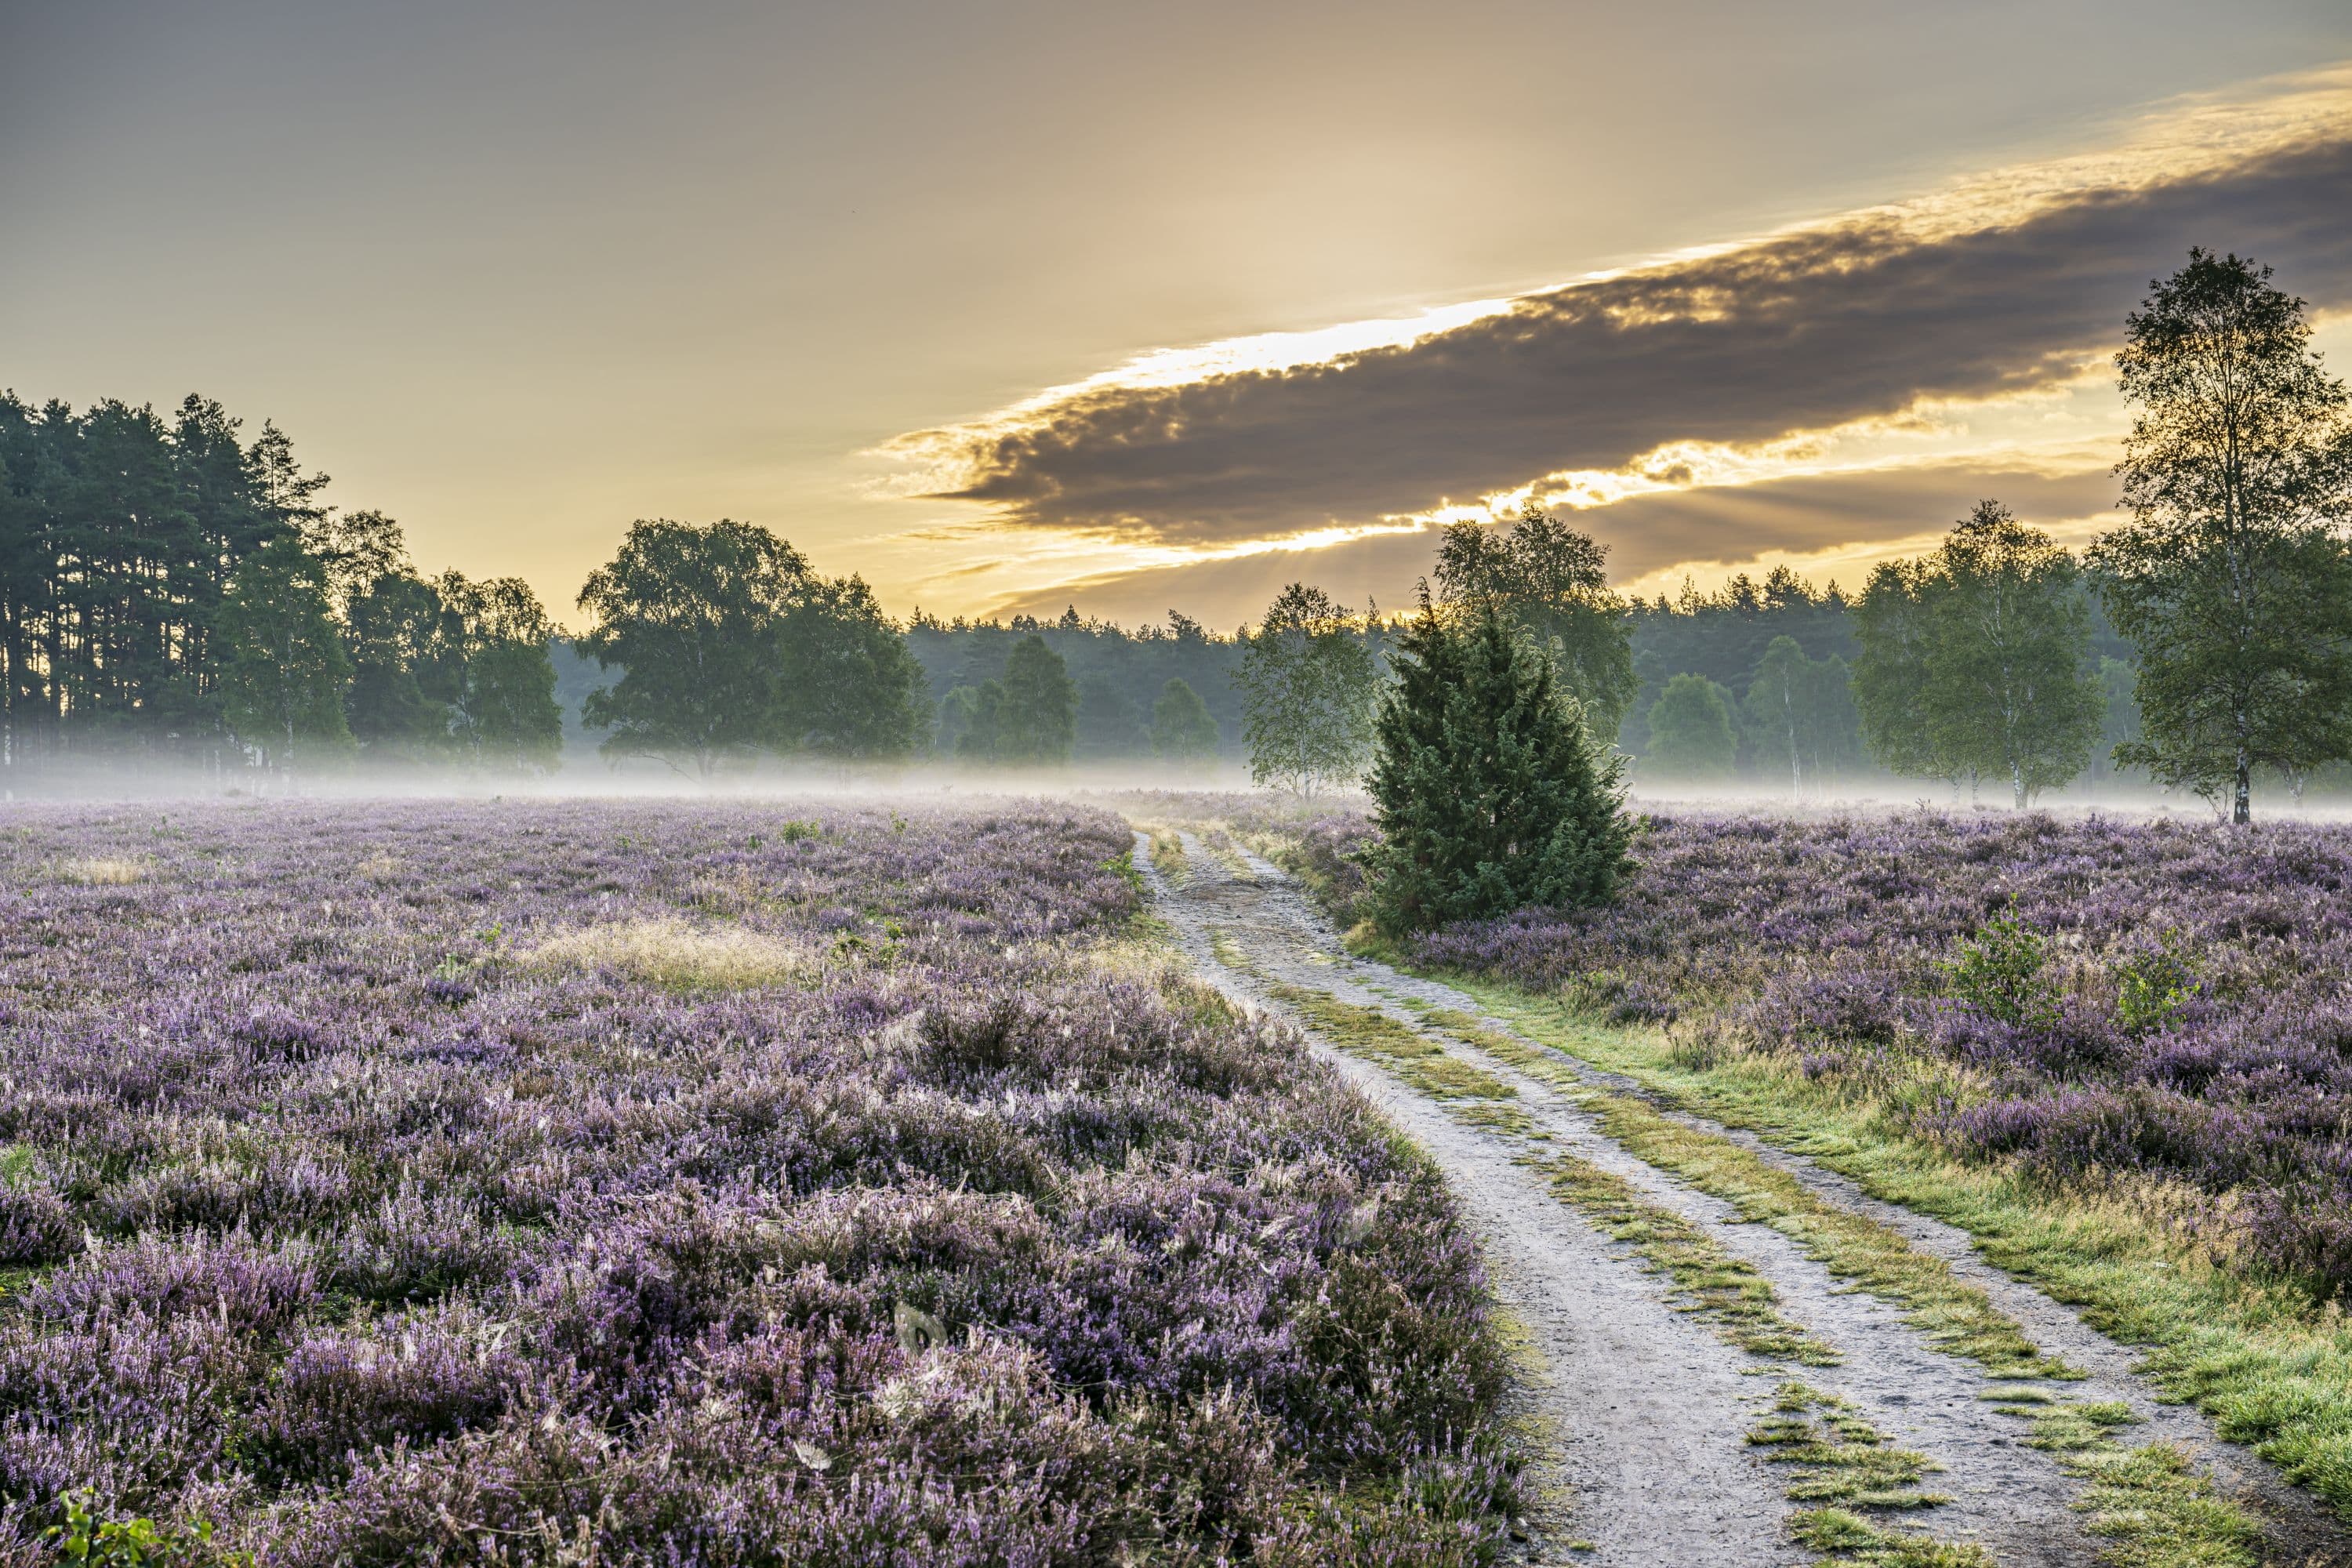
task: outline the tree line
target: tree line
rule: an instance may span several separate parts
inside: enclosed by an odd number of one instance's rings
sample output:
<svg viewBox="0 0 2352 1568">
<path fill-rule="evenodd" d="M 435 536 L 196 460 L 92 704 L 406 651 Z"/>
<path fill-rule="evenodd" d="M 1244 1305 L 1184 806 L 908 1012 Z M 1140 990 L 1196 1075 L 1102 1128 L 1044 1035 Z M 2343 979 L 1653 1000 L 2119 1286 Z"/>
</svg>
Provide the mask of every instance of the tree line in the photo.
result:
<svg viewBox="0 0 2352 1568">
<path fill-rule="evenodd" d="M 824 578 L 790 543 L 751 523 L 639 521 L 577 595 L 590 629 L 566 641 L 524 583 L 420 573 L 391 518 L 330 508 L 274 425 L 248 440 L 220 405 L 192 396 L 171 417 L 110 400 L 80 412 L 0 395 L 0 762 L 10 769 L 124 749 L 281 770 L 343 755 L 511 769 L 552 767 L 564 736 L 555 657 L 606 755 L 651 757 L 700 777 L 760 754 L 889 763 L 927 756 L 1025 767 L 1147 755 L 1176 769 L 1241 758 L 1260 781 L 1307 793 L 1364 777 L 1398 658 L 1423 668 L 1402 624 L 1292 584 L 1253 626 L 1222 635 L 1182 615 L 1136 631 L 1079 617 L 893 622 L 860 577 Z M 1502 626 L 1536 652 L 1590 746 L 1615 746 L 1641 780 L 1664 784 L 1748 777 L 1804 797 L 1867 770 L 2003 792 L 2018 805 L 2085 773 L 2125 769 L 2215 798 L 2244 821 L 2257 777 L 2301 790 L 2352 759 L 2352 423 L 2344 389 L 2311 349 L 2305 309 L 2252 261 L 2198 251 L 2127 317 L 2116 370 L 2136 419 L 2117 470 L 2129 518 L 2079 558 L 1989 500 L 1925 556 L 1880 565 L 1858 595 L 1813 587 L 1786 570 L 1644 604 L 1610 589 L 1604 546 L 1533 505 L 1508 525 L 1447 527 L 1412 625 Z"/>
<path fill-rule="evenodd" d="M 2098 536 L 2083 563 L 1995 501 L 1981 501 L 1928 555 L 1880 566 L 1853 608 L 1854 659 L 1812 658 L 1784 633 L 1763 647 L 1744 703 L 1750 723 L 1782 749 L 1797 786 L 1807 764 L 1801 734 L 1842 701 L 1880 761 L 1913 775 L 2003 782 L 2016 805 L 2082 772 L 2102 731 L 2109 690 L 2092 654 L 2094 597 L 2137 653 L 2138 733 L 2114 745 L 2114 756 L 2213 800 L 2244 824 L 2257 769 L 2292 776 L 2352 757 L 2352 404 L 2311 350 L 2304 310 L 2252 261 L 2197 250 L 2129 316 L 2116 370 L 2136 416 L 2117 471 L 2130 521 Z M 1531 514 L 1506 532 L 1448 533 L 1433 597 L 1427 586 L 1384 689 L 1354 662 L 1328 660 L 1317 678 L 1354 682 L 1351 713 L 1373 713 L 1368 784 L 1381 833 L 1365 855 L 1365 909 L 1385 937 L 1528 908 L 1605 902 L 1626 868 L 1631 835 L 1617 784 L 1623 754 L 1605 744 L 1633 678 L 1631 609 L 1608 600 L 1593 548 L 1560 542 L 1558 525 Z M 1715 728 L 1728 731 L 1719 687 L 1685 671 L 1667 679 L 1646 719 L 1653 752 L 1682 734 L 1678 706 L 1710 709 Z M 1559 578 L 1476 563 L 1524 553 L 1591 565 L 1588 623 L 1561 617 Z M 1301 679 L 1267 716 L 1323 688 Z M 1276 608 L 1318 603 L 1311 590 L 1293 587 Z"/>
<path fill-rule="evenodd" d="M 11 778 L 59 763 L 147 756 L 210 767 L 289 770 L 341 755 L 428 757 L 496 767 L 544 766 L 562 737 L 547 651 L 553 626 L 527 585 L 513 578 L 477 583 L 451 571 L 427 580 L 409 562 L 397 523 L 375 511 L 336 514 L 320 500 L 328 477 L 304 469 L 274 424 L 250 438 L 218 403 L 190 395 L 171 416 L 109 399 L 79 413 L 55 400 L 37 407 L 0 393 L 0 764 Z"/>
<path fill-rule="evenodd" d="M 1461 625 L 1496 618 L 1538 650 L 1591 740 L 1618 739 L 1644 779 L 1670 784 L 1727 779 L 1738 760 L 1796 795 L 1865 765 L 1968 791 L 1997 786 L 2020 808 L 2103 763 L 2205 797 L 2244 823 L 2257 777 L 2277 778 L 2299 799 L 2310 781 L 2352 760 L 2352 400 L 2312 349 L 2305 310 L 2253 261 L 2198 250 L 2127 316 L 2117 381 L 2136 416 L 2116 468 L 2129 521 L 2100 535 L 2080 560 L 1995 500 L 1983 500 L 1926 556 L 1880 564 L 1858 598 L 1814 590 L 1785 571 L 1654 605 L 1619 600 L 1607 590 L 1601 546 L 1532 508 L 1510 527 L 1451 526 L 1438 553 L 1433 605 Z M 1254 766 L 1261 778 L 1312 784 L 1360 774 L 1373 746 L 1380 678 L 1338 646 L 1346 613 L 1295 585 L 1267 613 L 1297 650 L 1276 661 L 1253 643 L 1241 673 Z M 1702 668 L 1738 671 L 1739 690 Z"/>
</svg>

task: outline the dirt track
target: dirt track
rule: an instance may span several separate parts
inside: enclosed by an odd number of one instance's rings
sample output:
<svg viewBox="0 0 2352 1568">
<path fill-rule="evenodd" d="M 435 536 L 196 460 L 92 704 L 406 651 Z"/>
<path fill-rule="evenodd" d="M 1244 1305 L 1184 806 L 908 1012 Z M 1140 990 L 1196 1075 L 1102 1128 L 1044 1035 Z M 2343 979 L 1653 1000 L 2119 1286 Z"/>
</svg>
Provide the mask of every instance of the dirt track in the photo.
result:
<svg viewBox="0 0 2352 1568">
<path fill-rule="evenodd" d="M 1525 1137 L 1462 1117 L 1394 1077 L 1317 1038 L 1318 1047 L 1447 1172 L 1481 1239 L 1499 1298 L 1528 1330 L 1532 1364 L 1520 1397 L 1558 1442 L 1557 1469 L 1573 1493 L 1567 1519 L 1551 1522 L 1533 1549 L 1539 1559 L 1627 1564 L 1780 1564 L 1812 1560 L 1787 1533 L 1786 1474 L 1747 1439 L 1784 1374 L 1845 1400 L 1893 1444 L 1927 1454 L 1944 1468 L 1926 1483 L 1950 1500 L 1899 1521 L 1947 1542 L 1980 1543 L 2002 1565 L 2090 1564 L 2100 1549 L 2074 1504 L 2081 1484 L 2049 1454 L 2025 1445 L 2032 1428 L 1981 1396 L 1993 1381 L 1981 1366 L 1939 1351 L 1885 1303 L 1844 1287 L 1778 1230 L 1739 1221 L 1727 1204 L 1691 1190 L 1621 1148 L 1570 1098 L 1431 1028 L 1405 998 L 1475 1015 L 1496 1034 L 1511 1032 L 1461 993 L 1345 953 L 1329 924 L 1276 868 L 1244 853 L 1238 871 L 1187 835 L 1182 885 L 1170 886 L 1138 847 L 1157 910 L 1203 976 L 1250 1005 L 1283 1013 L 1268 984 L 1302 986 L 1377 1012 L 1508 1084 L 1546 1149 L 1576 1156 L 1633 1184 L 1643 1200 L 1678 1215 L 1771 1281 L 1782 1314 L 1843 1355 L 1838 1366 L 1764 1364 L 1667 1300 L 1663 1282 L 1556 1196 L 1527 1162 Z M 2352 1563 L 2335 1527 L 2244 1451 L 2218 1442 L 2195 1411 L 2163 1404 L 2131 1371 L 2133 1353 L 2089 1330 L 2071 1310 L 1981 1263 L 1962 1232 L 1859 1194 L 1845 1179 L 1728 1132 L 1834 1203 L 1878 1219 L 1984 1289 L 2043 1350 L 2089 1375 L 2059 1386 L 2069 1400 L 2126 1402 L 2141 1421 L 2118 1434 L 2128 1444 L 2168 1439 L 2193 1455 L 2224 1489 L 2253 1500 L 2277 1530 L 2276 1563 Z M 1580 1538 L 1592 1555 L 1563 1551 Z"/>
</svg>

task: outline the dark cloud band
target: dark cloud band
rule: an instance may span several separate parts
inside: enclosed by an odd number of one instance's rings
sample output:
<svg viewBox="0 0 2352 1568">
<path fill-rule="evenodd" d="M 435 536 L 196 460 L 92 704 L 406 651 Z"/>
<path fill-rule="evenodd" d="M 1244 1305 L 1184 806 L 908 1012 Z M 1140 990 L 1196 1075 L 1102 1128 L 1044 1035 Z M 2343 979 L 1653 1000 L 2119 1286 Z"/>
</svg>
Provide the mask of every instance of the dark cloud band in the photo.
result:
<svg viewBox="0 0 2352 1568">
<path fill-rule="evenodd" d="M 1776 552 L 1796 556 L 1862 543 L 1937 532 L 1964 517 L 1977 499 L 1995 496 L 2037 523 L 2094 516 L 2113 502 L 2115 483 L 2105 468 L 2060 475 L 1994 461 L 1963 461 L 1658 492 L 1634 497 L 1580 517 L 1612 545 L 1611 574 L 1621 583 L 1692 563 L 1743 563 Z M 1434 534 L 1420 532 L 1362 539 L 1310 552 L 1276 552 L 1163 567 L 1008 597 L 997 609 L 1003 613 L 1058 614 L 1066 604 L 1128 623 L 1156 622 L 1173 605 L 1223 626 L 1255 619 L 1282 584 L 1305 577 L 1357 606 L 1370 597 L 1392 609 L 1407 607 L 1416 580 L 1430 572 Z M 1857 588 L 1863 573 L 1847 572 L 1845 586 Z"/>
<path fill-rule="evenodd" d="M 952 498 L 991 503 L 1010 521 L 1049 528 L 1109 529 L 1156 541 L 1214 543 L 1416 511 L 1506 489 L 1558 469 L 1616 469 L 1668 441 L 1755 442 L 1900 411 L 1920 398 L 1972 398 L 2032 388 L 2071 374 L 2117 342 L 2124 314 L 2194 243 L 2252 255 L 2277 267 L 2281 283 L 2326 309 L 2352 304 L 2352 142 L 2331 141 L 2269 151 L 2218 174 L 2083 192 L 1964 232 L 1925 235 L 1886 217 L 1862 218 L 1516 300 L 1507 311 L 1414 342 L 1291 369 L 1223 375 L 1177 386 L 1092 388 L 1012 427 L 966 438 Z M 1689 538 L 1675 559 L 1724 553 Z"/>
</svg>

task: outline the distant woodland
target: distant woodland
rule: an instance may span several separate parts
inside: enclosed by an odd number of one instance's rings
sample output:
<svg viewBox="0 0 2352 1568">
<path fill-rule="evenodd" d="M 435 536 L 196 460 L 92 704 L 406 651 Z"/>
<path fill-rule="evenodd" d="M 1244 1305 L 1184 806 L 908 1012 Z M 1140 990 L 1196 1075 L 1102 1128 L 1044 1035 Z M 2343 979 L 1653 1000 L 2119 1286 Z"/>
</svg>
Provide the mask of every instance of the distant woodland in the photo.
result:
<svg viewBox="0 0 2352 1568">
<path fill-rule="evenodd" d="M 661 721 L 678 692 L 641 692 L 635 726 L 608 711 L 627 674 L 625 637 L 568 636 L 524 583 L 420 570 L 395 521 L 373 510 L 336 511 L 274 424 L 251 436 L 220 405 L 193 395 L 169 415 L 110 400 L 79 411 L 0 395 L 0 767 L 18 778 L 66 763 L 175 762 L 228 775 L 350 763 L 522 771 L 601 765 L 602 757 L 693 755 L 704 769 L 756 753 L 1025 763 L 1247 760 L 1243 670 L 1253 628 L 1219 631 L 1175 610 L 1164 625 L 1129 628 L 1083 616 L 886 620 L 855 578 L 826 586 L 784 542 L 754 529 L 782 563 L 766 607 L 777 626 L 802 613 L 813 584 L 853 601 L 828 623 L 898 644 L 909 659 L 860 669 L 886 720 L 866 738 L 777 718 L 773 690 L 789 656 L 780 642 L 742 650 L 742 679 L 724 695 L 744 723 L 710 725 L 703 742 Z M 1797 661 L 1811 691 L 1796 737 L 1822 786 L 1886 774 L 1874 760 L 1847 684 L 1859 649 L 1855 600 L 1834 584 L 1820 588 L 1781 568 L 1759 581 L 1738 574 L 1717 591 L 1617 604 L 1633 684 L 1617 709 L 1616 742 L 1637 761 L 1654 752 L 1698 780 L 1775 783 L 1790 770 L 1790 729 L 1774 720 L 1759 687 Z M 992 734 L 982 705 L 1033 641 L 1058 665 L 1039 740 Z M 2091 645 L 2104 693 L 2093 779 L 2116 776 L 2108 751 L 2136 732 L 2131 649 L 2095 612 Z M 1339 631 L 1383 670 L 1394 622 L 1342 614 Z M 1170 731 L 1171 684 L 1201 715 L 1184 735 Z M 646 604 L 664 587 L 629 585 Z"/>
<path fill-rule="evenodd" d="M 1258 781 L 1306 792 L 1361 778 L 1405 622 L 1495 620 L 1549 660 L 1588 745 L 1620 751 L 1643 785 L 1765 788 L 1801 802 L 1893 776 L 2023 807 L 2051 790 L 2131 782 L 2203 796 L 2243 822 L 2257 782 L 2294 797 L 2344 783 L 2352 748 L 2352 404 L 2310 349 L 2304 310 L 2252 261 L 2196 252 L 2127 319 L 2118 384 L 2137 412 L 2118 470 L 2127 520 L 2078 557 L 1993 500 L 1980 500 L 1928 553 L 1883 563 L 1852 591 L 1778 570 L 1643 602 L 1612 589 L 1602 543 L 1534 506 L 1508 523 L 1447 526 L 1410 618 L 1355 611 L 1305 583 L 1283 586 L 1255 624 L 1220 633 L 1173 609 L 1165 625 L 1129 628 L 1081 617 L 894 621 L 860 577 L 824 578 L 786 541 L 750 522 L 635 521 L 575 597 L 583 630 L 567 634 L 524 582 L 420 570 L 393 518 L 332 507 L 274 424 L 250 436 L 220 405 L 192 395 L 170 415 L 109 400 L 81 411 L 0 395 L 0 768 L 12 784 L 54 768 L 151 760 L 221 774 L 296 774 L 352 763 L 523 773 L 633 758 L 702 779 L 761 760 L 1039 767 L 1145 761 L 1171 773 L 1244 761 Z"/>
</svg>

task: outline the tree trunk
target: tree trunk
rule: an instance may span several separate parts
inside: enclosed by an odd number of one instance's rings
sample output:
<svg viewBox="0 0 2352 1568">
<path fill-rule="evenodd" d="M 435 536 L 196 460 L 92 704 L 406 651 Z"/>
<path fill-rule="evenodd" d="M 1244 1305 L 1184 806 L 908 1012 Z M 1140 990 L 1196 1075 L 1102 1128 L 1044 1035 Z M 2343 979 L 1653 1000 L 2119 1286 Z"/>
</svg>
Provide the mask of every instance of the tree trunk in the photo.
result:
<svg viewBox="0 0 2352 1568">
<path fill-rule="evenodd" d="M 2232 818 L 2235 825 L 2250 824 L 2251 766 L 2244 753 L 2241 752 L 2236 762 Z"/>
</svg>

